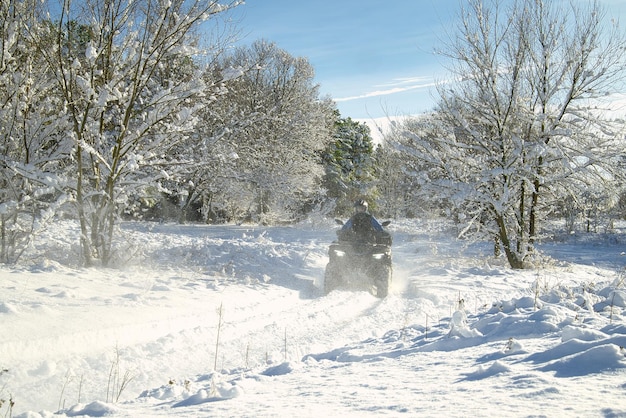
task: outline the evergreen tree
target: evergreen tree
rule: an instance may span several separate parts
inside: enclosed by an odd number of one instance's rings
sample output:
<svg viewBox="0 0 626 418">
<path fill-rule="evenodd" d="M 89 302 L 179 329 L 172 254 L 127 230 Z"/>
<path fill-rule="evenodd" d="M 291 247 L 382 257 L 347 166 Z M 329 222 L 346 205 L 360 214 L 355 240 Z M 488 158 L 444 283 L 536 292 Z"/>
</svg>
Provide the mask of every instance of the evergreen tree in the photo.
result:
<svg viewBox="0 0 626 418">
<path fill-rule="evenodd" d="M 376 196 L 374 147 L 369 128 L 366 124 L 355 121 L 350 118 L 340 118 L 338 113 L 334 128 L 333 140 L 322 155 L 325 166 L 324 186 L 327 190 L 327 196 L 337 201 L 336 215 L 346 215 L 352 212 L 352 202 L 361 196 L 373 201 Z"/>
</svg>

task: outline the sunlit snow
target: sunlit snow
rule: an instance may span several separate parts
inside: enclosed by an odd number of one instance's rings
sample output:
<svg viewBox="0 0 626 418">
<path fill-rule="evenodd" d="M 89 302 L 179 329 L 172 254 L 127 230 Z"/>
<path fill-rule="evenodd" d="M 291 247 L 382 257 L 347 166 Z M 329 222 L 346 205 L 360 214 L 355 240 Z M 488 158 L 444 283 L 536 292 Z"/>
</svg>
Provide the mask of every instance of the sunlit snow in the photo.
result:
<svg viewBox="0 0 626 418">
<path fill-rule="evenodd" d="M 0 400 L 0 416 L 32 418 L 53 416 L 176 417 L 464 416 L 626 416 L 626 301 L 624 235 L 576 234 L 539 245 L 552 260 L 535 270 L 515 271 L 490 256 L 489 247 L 455 240 L 454 227 L 434 221 L 394 221 L 389 230 L 394 236 L 394 282 L 389 296 L 382 300 L 362 291 L 335 291 L 324 297 L 321 290 L 329 243 L 335 238 L 331 221 L 317 220 L 290 227 L 214 226 L 127 223 L 122 226 L 118 269 L 82 268 L 77 261 L 78 230 L 71 222 L 58 222 L 38 238 L 19 266 L 0 266 Z"/>
</svg>

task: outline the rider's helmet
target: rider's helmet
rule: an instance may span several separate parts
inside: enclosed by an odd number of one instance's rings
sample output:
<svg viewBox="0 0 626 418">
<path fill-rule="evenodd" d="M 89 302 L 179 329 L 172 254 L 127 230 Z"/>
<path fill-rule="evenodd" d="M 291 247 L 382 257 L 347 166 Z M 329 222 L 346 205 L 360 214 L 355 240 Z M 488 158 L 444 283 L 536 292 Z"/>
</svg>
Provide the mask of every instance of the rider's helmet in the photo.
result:
<svg viewBox="0 0 626 418">
<path fill-rule="evenodd" d="M 357 212 L 366 212 L 368 209 L 368 205 L 367 201 L 363 199 L 359 199 L 354 203 L 354 207 Z"/>
</svg>

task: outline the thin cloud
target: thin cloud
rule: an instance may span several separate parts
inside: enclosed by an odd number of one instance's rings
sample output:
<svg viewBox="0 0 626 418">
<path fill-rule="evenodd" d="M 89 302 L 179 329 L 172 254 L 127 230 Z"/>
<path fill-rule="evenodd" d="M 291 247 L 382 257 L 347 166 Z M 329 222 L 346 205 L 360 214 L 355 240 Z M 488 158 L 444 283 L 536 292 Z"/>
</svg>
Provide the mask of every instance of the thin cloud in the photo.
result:
<svg viewBox="0 0 626 418">
<path fill-rule="evenodd" d="M 407 78 L 397 79 L 387 84 L 386 84 L 380 86 L 388 86 L 392 88 L 388 88 L 369 92 L 359 95 L 333 99 L 336 102 L 343 102 L 367 98 L 390 95 L 417 89 L 429 88 L 436 85 L 436 83 L 431 81 L 427 81 L 428 79 L 424 77 L 416 77 L 412 78 Z"/>
</svg>

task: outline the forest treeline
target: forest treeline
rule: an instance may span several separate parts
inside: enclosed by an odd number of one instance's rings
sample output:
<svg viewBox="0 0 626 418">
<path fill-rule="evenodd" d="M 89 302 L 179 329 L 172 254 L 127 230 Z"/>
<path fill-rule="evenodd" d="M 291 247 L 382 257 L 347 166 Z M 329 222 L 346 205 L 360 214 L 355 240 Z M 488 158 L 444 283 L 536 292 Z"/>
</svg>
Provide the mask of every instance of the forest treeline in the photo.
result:
<svg viewBox="0 0 626 418">
<path fill-rule="evenodd" d="M 582 222 L 589 229 L 607 228 L 626 215 L 624 117 L 610 108 L 613 95 L 624 91 L 625 35 L 616 23 L 608 21 L 599 5 L 563 5 L 541 0 L 525 0 L 511 4 L 495 0 L 471 0 L 461 8 L 456 26 L 438 52 L 447 60 L 450 77 L 439 84 L 437 105 L 427 114 L 393 118 L 381 141 L 374 141 L 367 125 L 339 113 L 331 97 L 321 97 L 313 67 L 306 57 L 295 57 L 269 40 L 257 40 L 243 47 L 225 32 L 215 33 L 239 1 L 161 0 L 114 0 L 72 1 L 6 0 L 0 7 L 0 263 L 15 263 L 46 225 L 61 217 L 74 219 L 80 224 L 80 256 L 84 265 L 110 265 L 115 257 L 115 237 L 121 219 L 216 223 L 224 222 L 270 224 L 299 221 L 313 212 L 329 216 L 348 216 L 355 198 L 367 198 L 378 216 L 395 218 L 445 216 L 459 223 L 460 236 L 492 240 L 495 254 L 503 253 L 513 268 L 524 268 L 532 258 L 535 243 L 542 235 L 541 221 L 562 218 L 569 229 Z"/>
</svg>

